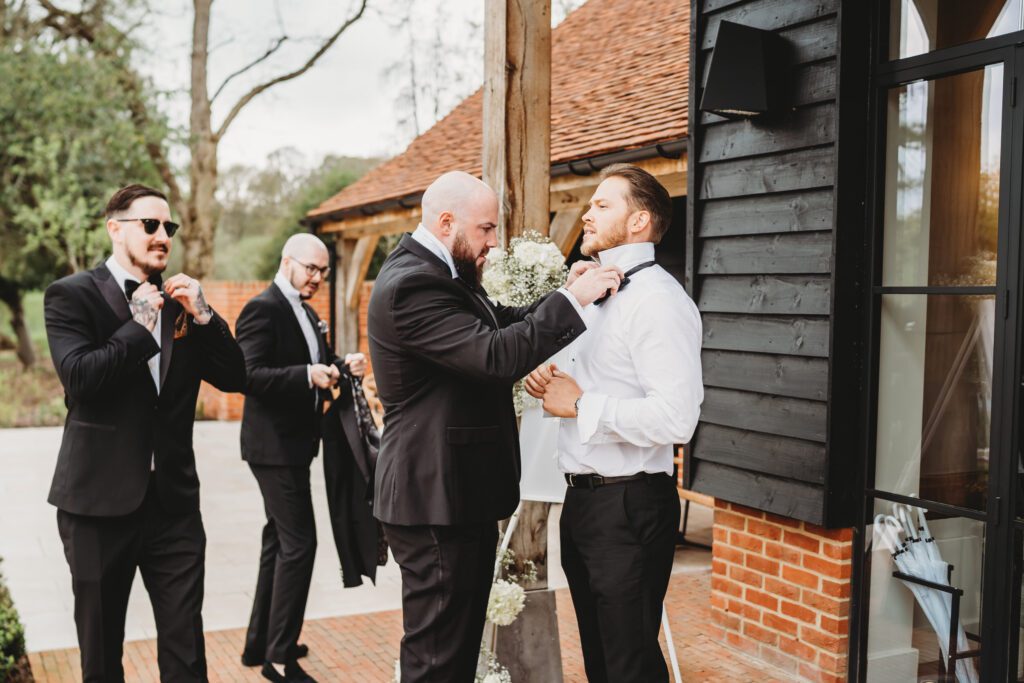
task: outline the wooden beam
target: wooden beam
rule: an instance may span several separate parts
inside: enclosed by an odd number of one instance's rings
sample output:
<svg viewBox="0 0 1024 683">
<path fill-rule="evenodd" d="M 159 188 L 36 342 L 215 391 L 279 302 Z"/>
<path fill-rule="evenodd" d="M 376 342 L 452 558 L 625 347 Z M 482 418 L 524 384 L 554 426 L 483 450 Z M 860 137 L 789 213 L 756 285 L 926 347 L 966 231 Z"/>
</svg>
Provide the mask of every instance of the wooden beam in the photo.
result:
<svg viewBox="0 0 1024 683">
<path fill-rule="evenodd" d="M 351 309 L 357 309 L 359 304 L 360 296 L 362 289 L 361 285 L 366 275 L 375 252 L 376 247 L 381 235 L 368 235 L 358 239 L 354 249 L 349 271 L 347 274 L 346 291 L 347 306 Z"/>
<path fill-rule="evenodd" d="M 581 207 L 562 209 L 557 211 L 550 225 L 549 235 L 553 243 L 559 247 L 565 257 L 569 255 L 582 232 L 583 226 L 582 217 L 585 210 Z"/>
<path fill-rule="evenodd" d="M 485 19 L 485 65 L 483 119 L 483 180 L 497 191 L 499 202 L 499 244 L 506 246 L 510 237 L 532 230 L 545 231 L 549 222 L 551 46 L 551 0 L 487 0 Z"/>
<path fill-rule="evenodd" d="M 335 266 L 337 270 L 336 282 L 335 313 L 336 328 L 335 333 L 336 346 L 335 350 L 340 356 L 358 350 L 358 311 L 348 307 L 348 290 L 351 279 L 350 274 L 354 268 L 355 254 L 357 243 L 355 239 L 342 238 L 338 240 L 337 249 L 337 260 Z"/>
<path fill-rule="evenodd" d="M 421 218 L 422 212 L 420 206 L 407 209 L 394 209 L 380 212 L 366 216 L 353 216 L 340 221 L 329 221 L 322 224 L 318 227 L 318 233 L 330 233 L 343 232 L 346 238 L 357 238 L 371 234 L 382 235 L 414 230 Z"/>
</svg>

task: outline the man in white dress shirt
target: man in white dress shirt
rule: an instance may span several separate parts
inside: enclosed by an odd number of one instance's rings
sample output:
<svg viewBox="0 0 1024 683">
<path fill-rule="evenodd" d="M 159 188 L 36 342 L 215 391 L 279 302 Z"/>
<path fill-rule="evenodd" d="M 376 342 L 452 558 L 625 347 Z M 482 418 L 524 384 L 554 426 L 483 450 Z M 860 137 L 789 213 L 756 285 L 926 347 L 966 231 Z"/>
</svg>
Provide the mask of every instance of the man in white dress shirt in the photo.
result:
<svg viewBox="0 0 1024 683">
<path fill-rule="evenodd" d="M 573 596 L 588 680 L 597 682 L 668 681 L 668 671 L 658 643 L 662 605 L 669 581 L 680 514 L 678 495 L 672 478 L 674 446 L 689 441 L 697 424 L 703 393 L 700 353 L 702 327 L 697 307 L 677 281 L 654 262 L 655 248 L 671 222 L 670 194 L 650 174 L 637 167 L 621 164 L 606 168 L 585 216 L 582 254 L 599 259 L 601 266 L 617 265 L 625 275 L 617 295 L 584 309 L 585 333 L 569 348 L 569 367 L 541 366 L 527 380 L 528 391 L 544 401 L 546 411 L 561 418 L 558 445 L 559 466 L 569 484 L 560 523 L 562 563 Z"/>
</svg>

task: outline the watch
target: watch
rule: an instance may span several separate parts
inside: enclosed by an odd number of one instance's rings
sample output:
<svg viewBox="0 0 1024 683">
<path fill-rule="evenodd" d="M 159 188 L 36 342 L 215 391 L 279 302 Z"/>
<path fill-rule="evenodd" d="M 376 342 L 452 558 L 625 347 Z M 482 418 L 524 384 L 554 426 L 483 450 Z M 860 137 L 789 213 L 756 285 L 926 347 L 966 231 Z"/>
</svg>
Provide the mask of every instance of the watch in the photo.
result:
<svg viewBox="0 0 1024 683">
<path fill-rule="evenodd" d="M 575 400 L 574 405 L 575 413 L 575 417 L 579 417 L 579 405 L 583 395 L 582 394 Z"/>
</svg>

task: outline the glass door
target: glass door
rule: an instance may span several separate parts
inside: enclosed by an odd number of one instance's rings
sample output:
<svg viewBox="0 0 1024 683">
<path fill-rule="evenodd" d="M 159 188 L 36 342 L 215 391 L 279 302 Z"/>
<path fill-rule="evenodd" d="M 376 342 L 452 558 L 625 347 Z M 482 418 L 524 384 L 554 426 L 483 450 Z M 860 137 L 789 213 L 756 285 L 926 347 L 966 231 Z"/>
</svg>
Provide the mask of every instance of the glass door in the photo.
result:
<svg viewBox="0 0 1024 683">
<path fill-rule="evenodd" d="M 1020 466 L 1007 434 L 1017 420 L 1006 418 L 1021 383 L 1013 378 L 1017 314 L 1009 314 L 1009 284 L 1019 271 L 1020 117 L 1015 101 L 1018 48 L 1006 47 L 891 71 L 879 79 L 878 104 L 879 130 L 872 294 L 872 418 L 867 475 L 863 604 L 861 679 L 872 682 L 1017 680 L 1024 666 L 1009 667 L 1007 633 L 1019 633 L 1019 597 L 1024 563 L 1024 513 L 1011 524 L 1005 504 L 1012 500 Z"/>
</svg>

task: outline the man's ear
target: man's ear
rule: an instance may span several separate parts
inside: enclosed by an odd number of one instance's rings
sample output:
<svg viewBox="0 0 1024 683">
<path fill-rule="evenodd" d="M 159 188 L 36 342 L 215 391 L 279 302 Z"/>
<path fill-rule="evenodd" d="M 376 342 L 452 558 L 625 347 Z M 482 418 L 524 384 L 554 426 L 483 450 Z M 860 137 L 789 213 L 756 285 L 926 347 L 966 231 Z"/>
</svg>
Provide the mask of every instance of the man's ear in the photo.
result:
<svg viewBox="0 0 1024 683">
<path fill-rule="evenodd" d="M 650 211 L 642 210 L 634 213 L 631 219 L 629 229 L 631 233 L 638 234 L 650 227 L 651 223 Z"/>
<path fill-rule="evenodd" d="M 112 218 L 108 218 L 105 225 L 108 235 L 113 243 L 117 243 L 121 236 L 122 225 L 119 222 Z"/>
<path fill-rule="evenodd" d="M 442 230 L 442 233 L 446 236 L 450 235 L 453 228 L 453 214 L 449 211 L 442 211 L 437 218 Z"/>
</svg>

